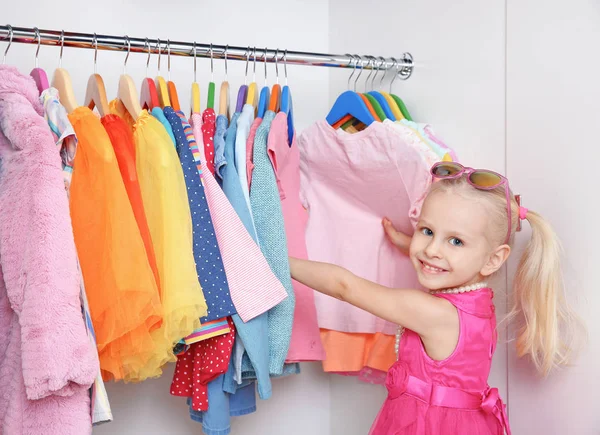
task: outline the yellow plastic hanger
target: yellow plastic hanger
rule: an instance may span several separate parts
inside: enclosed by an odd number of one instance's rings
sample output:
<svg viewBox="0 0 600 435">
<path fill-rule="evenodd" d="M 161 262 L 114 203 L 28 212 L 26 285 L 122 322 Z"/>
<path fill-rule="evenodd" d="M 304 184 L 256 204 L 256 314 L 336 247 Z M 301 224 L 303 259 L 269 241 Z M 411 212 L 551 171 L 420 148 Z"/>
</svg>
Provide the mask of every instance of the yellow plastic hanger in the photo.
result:
<svg viewBox="0 0 600 435">
<path fill-rule="evenodd" d="M 159 100 L 159 102 L 162 108 L 168 106 L 172 106 L 169 98 L 169 93 L 167 83 L 164 78 L 160 75 L 161 73 L 161 48 L 160 39 L 157 40 L 158 58 L 158 75 L 156 78 L 156 83 Z"/>
<path fill-rule="evenodd" d="M 192 83 L 191 96 L 191 109 L 192 113 L 201 113 L 201 108 L 200 87 L 197 81 L 197 57 L 196 44 L 195 40 L 193 44 L 194 66 L 194 82 Z"/>
<path fill-rule="evenodd" d="M 126 35 L 125 37 L 128 49 L 124 63 L 123 72 L 119 80 L 117 97 L 123 104 L 134 120 L 137 121 L 142 111 L 142 108 L 139 102 L 138 96 L 135 84 L 130 76 L 126 74 L 126 66 L 130 53 L 131 46 L 129 37 Z"/>
<path fill-rule="evenodd" d="M 61 50 L 60 48 L 59 67 L 55 70 L 51 86 L 58 90 L 60 102 L 64 106 L 68 113 L 72 112 L 79 106 L 75 97 L 71 80 L 69 73 L 64 69 L 62 67 L 62 58 L 64 46 L 64 30 L 62 30 L 60 38 Z"/>
<path fill-rule="evenodd" d="M 248 91 L 247 95 L 246 104 L 251 104 L 256 110 L 258 102 L 258 89 L 256 81 L 256 47 L 254 47 L 254 52 L 253 57 L 254 55 L 253 68 L 253 79 L 252 83 L 248 87 Z"/>
<path fill-rule="evenodd" d="M 219 109 L 219 114 L 226 116 L 229 121 L 230 118 L 229 109 L 230 103 L 229 88 L 229 84 L 227 80 L 228 78 L 227 59 L 228 49 L 228 44 L 225 49 L 224 55 L 225 65 L 225 80 L 222 82 L 220 90 Z"/>
<path fill-rule="evenodd" d="M 101 116 L 105 116 L 111 113 L 110 111 L 104 83 L 102 77 L 97 72 L 97 37 L 94 32 L 93 43 L 95 49 L 94 58 L 94 73 L 90 77 L 87 84 L 86 93 L 84 101 L 84 105 L 92 109 L 97 108 Z"/>
</svg>

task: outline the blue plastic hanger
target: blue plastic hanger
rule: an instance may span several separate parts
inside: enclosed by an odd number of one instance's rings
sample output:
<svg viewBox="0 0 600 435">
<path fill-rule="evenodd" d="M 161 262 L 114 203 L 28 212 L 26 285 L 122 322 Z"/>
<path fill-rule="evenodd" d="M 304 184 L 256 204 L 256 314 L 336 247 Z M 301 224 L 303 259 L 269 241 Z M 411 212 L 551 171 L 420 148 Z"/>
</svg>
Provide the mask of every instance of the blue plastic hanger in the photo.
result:
<svg viewBox="0 0 600 435">
<path fill-rule="evenodd" d="M 384 112 L 387 118 L 391 120 L 392 121 L 396 121 L 396 119 L 387 101 L 384 96 L 380 93 L 376 91 L 370 91 L 372 92 L 368 92 L 368 94 L 374 97 L 380 105 Z"/>
<path fill-rule="evenodd" d="M 381 111 L 386 118 L 394 121 L 396 120 L 390 107 L 389 104 L 383 95 L 379 92 L 375 91 L 374 83 L 376 78 L 379 73 L 381 67 L 385 61 L 385 58 L 380 58 L 380 62 L 376 65 L 376 58 L 371 56 L 370 57 L 369 63 L 373 62 L 372 63 L 375 67 L 375 73 L 372 80 L 371 85 L 371 91 L 366 94 L 374 99 L 372 102 L 378 104 Z M 365 88 L 367 88 L 369 80 L 373 72 L 372 69 L 365 83 Z"/>
<path fill-rule="evenodd" d="M 284 63 L 285 85 L 282 90 L 281 97 L 280 112 L 283 112 L 287 114 L 288 128 L 288 144 L 291 148 L 293 142 L 294 134 L 293 110 L 292 97 L 290 89 L 287 83 L 287 50 L 285 50 L 284 55 Z"/>
<path fill-rule="evenodd" d="M 257 117 L 263 118 L 266 111 L 267 111 L 270 100 L 270 89 L 267 82 L 267 49 L 265 48 L 264 56 L 265 76 L 265 85 L 262 89 L 260 94 L 257 112 Z"/>
</svg>

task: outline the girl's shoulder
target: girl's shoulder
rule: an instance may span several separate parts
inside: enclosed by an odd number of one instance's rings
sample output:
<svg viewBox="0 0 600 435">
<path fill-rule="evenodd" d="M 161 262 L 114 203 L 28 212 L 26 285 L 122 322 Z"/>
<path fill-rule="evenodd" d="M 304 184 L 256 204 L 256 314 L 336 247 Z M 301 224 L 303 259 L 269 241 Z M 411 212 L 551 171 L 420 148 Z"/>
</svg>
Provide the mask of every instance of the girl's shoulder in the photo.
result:
<svg viewBox="0 0 600 435">
<path fill-rule="evenodd" d="M 488 287 L 477 290 L 460 293 L 436 293 L 435 296 L 443 298 L 447 300 L 455 306 L 458 310 L 474 316 L 486 318 L 494 316 L 495 312 L 495 308 L 493 300 L 494 292 L 490 287 Z"/>
</svg>

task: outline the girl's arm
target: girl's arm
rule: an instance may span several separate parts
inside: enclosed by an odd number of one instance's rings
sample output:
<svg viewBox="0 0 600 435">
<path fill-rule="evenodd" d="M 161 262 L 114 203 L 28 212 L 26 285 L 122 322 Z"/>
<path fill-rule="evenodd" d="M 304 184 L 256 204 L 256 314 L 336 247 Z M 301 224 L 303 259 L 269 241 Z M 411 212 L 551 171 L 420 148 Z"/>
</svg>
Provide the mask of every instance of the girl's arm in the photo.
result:
<svg viewBox="0 0 600 435">
<path fill-rule="evenodd" d="M 347 270 L 338 266 L 330 264 L 290 258 L 291 275 L 294 279 L 319 292 L 349 303 L 385 320 L 401 325 L 432 341 L 436 341 L 446 335 L 458 338 L 458 315 L 455 307 L 445 299 L 433 296 L 426 292 L 414 289 L 392 289 L 361 278 Z"/>
</svg>

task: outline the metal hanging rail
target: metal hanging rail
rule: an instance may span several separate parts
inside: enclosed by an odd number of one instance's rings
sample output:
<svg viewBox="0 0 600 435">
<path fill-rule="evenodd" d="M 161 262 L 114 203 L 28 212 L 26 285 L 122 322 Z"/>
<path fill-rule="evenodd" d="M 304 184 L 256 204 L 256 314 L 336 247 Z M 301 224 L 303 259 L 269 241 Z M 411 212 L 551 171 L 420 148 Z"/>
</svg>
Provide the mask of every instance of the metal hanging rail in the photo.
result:
<svg viewBox="0 0 600 435">
<path fill-rule="evenodd" d="M 18 43 L 49 45 L 64 47 L 70 47 L 140 53 L 160 53 L 166 53 L 166 44 L 170 44 L 170 55 L 196 57 L 245 61 L 255 56 L 262 62 L 274 63 L 283 61 L 287 64 L 328 67 L 349 68 L 384 71 L 396 69 L 399 78 L 406 79 L 411 76 L 414 66 L 413 58 L 410 53 L 405 53 L 398 58 L 388 58 L 365 55 L 360 56 L 351 54 L 339 55 L 265 48 L 219 45 L 191 42 L 173 41 L 165 39 L 155 39 L 97 34 L 69 32 L 54 30 L 7 26 L 0 26 L 0 39 L 8 43 L 6 52 L 11 42 Z"/>
</svg>

